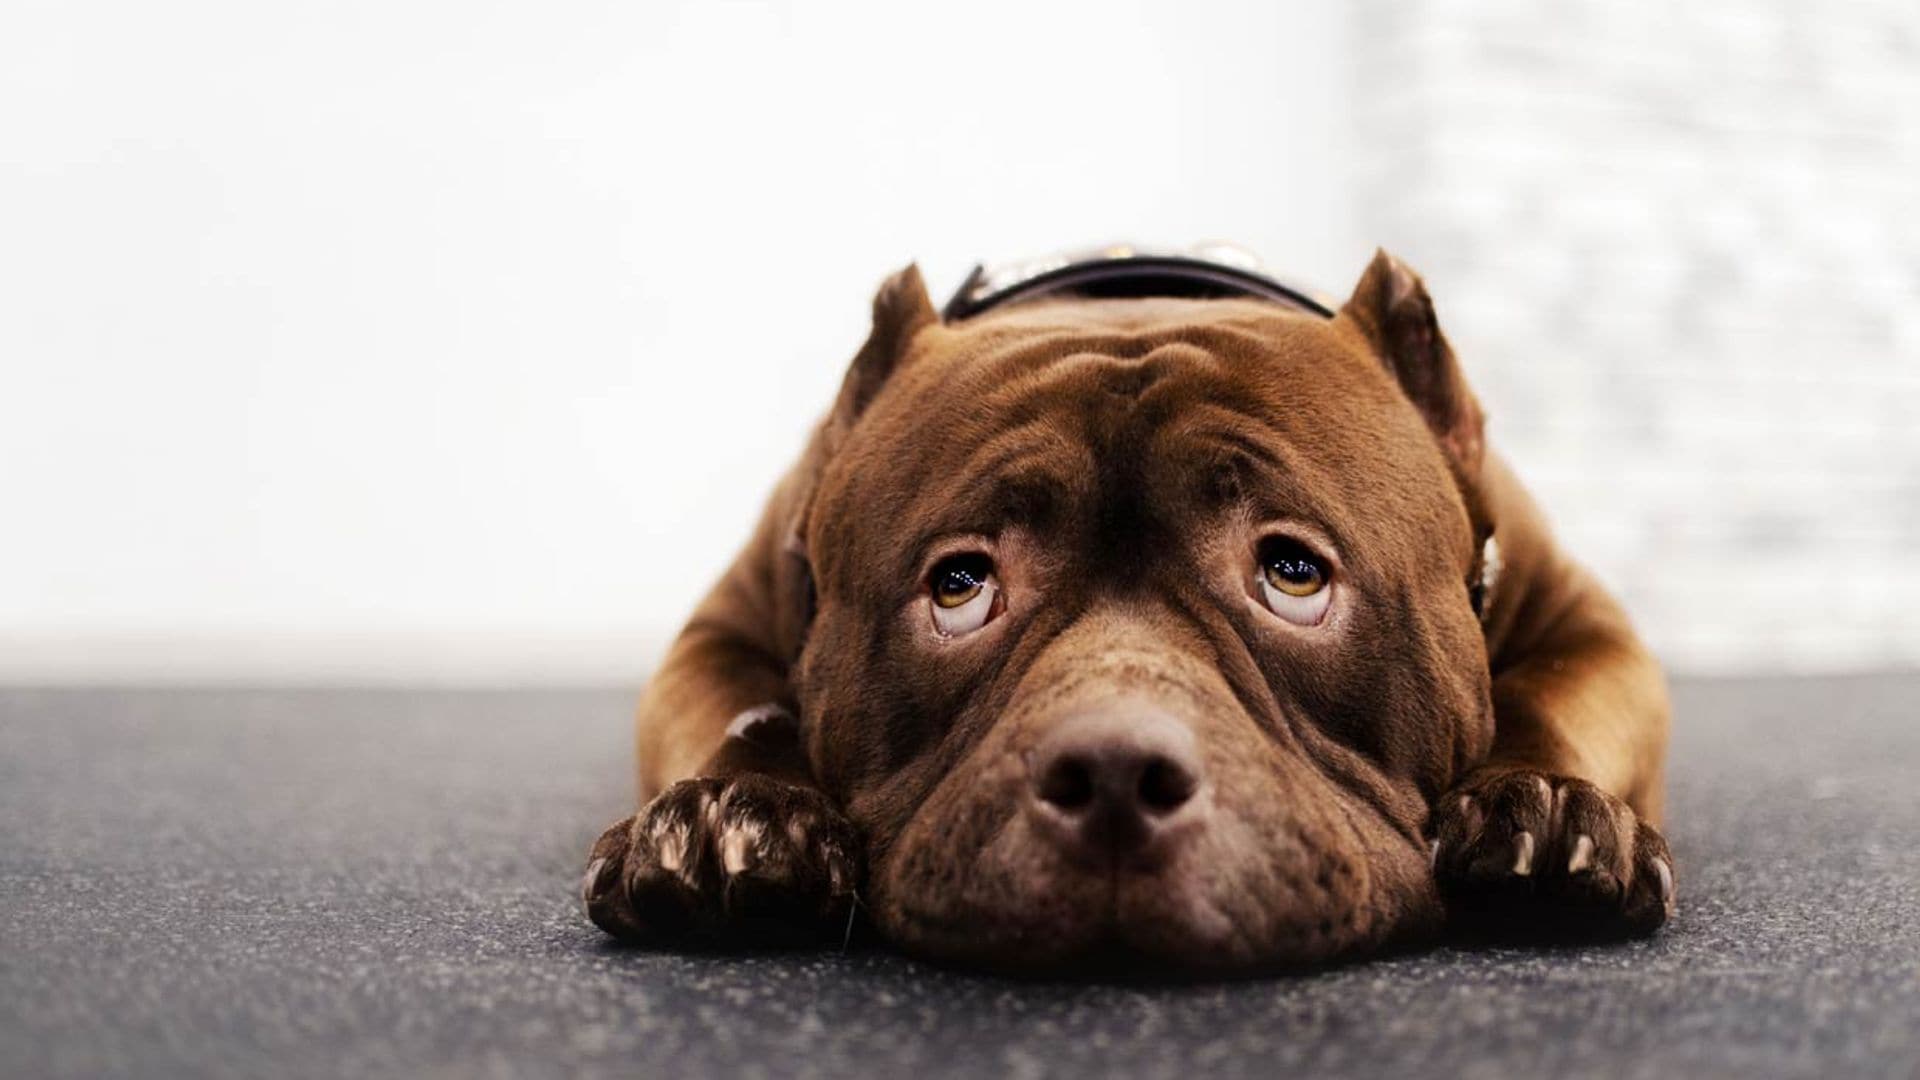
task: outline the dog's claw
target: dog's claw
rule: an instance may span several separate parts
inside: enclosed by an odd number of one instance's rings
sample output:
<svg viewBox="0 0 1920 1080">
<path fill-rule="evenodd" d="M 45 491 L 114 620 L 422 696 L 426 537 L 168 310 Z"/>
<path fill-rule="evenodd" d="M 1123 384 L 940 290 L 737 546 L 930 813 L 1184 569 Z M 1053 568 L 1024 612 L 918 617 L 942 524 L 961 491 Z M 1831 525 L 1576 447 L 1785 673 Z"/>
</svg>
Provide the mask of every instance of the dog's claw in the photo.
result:
<svg viewBox="0 0 1920 1080">
<path fill-rule="evenodd" d="M 728 875 L 740 875 L 752 867 L 754 838 L 745 825 L 728 830 L 724 835 L 721 842 L 722 866 Z"/>
<path fill-rule="evenodd" d="M 581 882 L 581 898 L 583 903 L 591 903 L 601 890 L 600 876 L 610 861 L 603 857 L 593 859 L 589 864 Z"/>
<path fill-rule="evenodd" d="M 1512 872 L 1515 876 L 1526 877 L 1532 875 L 1532 867 L 1535 850 L 1534 836 L 1529 832 L 1521 831 L 1515 839 L 1515 857 Z"/>
<path fill-rule="evenodd" d="M 1567 869 L 1569 874 L 1575 874 L 1584 870 L 1590 865 L 1594 846 L 1592 838 L 1585 834 L 1581 834 L 1576 837 L 1572 853 L 1569 859 Z"/>
<path fill-rule="evenodd" d="M 652 837 L 656 861 L 661 869 L 670 873 L 678 873 L 684 865 L 688 839 L 688 827 L 664 822 L 655 829 Z"/>
</svg>

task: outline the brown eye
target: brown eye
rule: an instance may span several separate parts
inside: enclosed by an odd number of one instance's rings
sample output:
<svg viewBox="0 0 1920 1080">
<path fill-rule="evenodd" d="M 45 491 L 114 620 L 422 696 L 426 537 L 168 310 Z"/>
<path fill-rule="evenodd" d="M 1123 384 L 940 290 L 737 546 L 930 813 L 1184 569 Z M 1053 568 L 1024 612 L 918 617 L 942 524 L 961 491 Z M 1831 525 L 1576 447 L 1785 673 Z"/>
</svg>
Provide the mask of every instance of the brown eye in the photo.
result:
<svg viewBox="0 0 1920 1080">
<path fill-rule="evenodd" d="M 992 571 L 991 562 L 983 555 L 969 554 L 949 558 L 936 566 L 932 575 L 932 593 L 936 604 L 943 608 L 958 608 L 979 595 L 985 586 Z"/>
<path fill-rule="evenodd" d="M 1272 538 L 1262 544 L 1260 555 L 1262 571 L 1268 584 L 1289 596 L 1304 597 L 1313 595 L 1325 587 L 1327 578 L 1325 564 L 1299 543 L 1288 538 Z"/>
<path fill-rule="evenodd" d="M 1275 536 L 1262 541 L 1258 551 L 1261 598 L 1271 612 L 1290 622 L 1305 626 L 1316 625 L 1325 614 L 1330 601 L 1328 563 L 1300 542 L 1289 537 Z"/>
<path fill-rule="evenodd" d="M 938 632 L 945 636 L 959 636 L 980 628 L 999 612 L 998 586 L 994 578 L 992 560 L 978 552 L 951 556 L 936 564 L 929 576 L 928 587 L 933 621 Z"/>
</svg>

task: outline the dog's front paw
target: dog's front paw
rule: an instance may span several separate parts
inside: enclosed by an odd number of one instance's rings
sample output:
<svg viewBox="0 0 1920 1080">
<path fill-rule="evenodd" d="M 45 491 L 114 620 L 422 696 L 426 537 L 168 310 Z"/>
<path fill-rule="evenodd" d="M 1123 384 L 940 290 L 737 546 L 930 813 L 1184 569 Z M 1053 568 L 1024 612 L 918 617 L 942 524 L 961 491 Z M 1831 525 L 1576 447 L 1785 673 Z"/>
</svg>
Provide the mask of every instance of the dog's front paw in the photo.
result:
<svg viewBox="0 0 1920 1080">
<path fill-rule="evenodd" d="M 1586 781 L 1525 770 L 1486 773 L 1451 793 L 1436 807 L 1431 824 L 1435 880 L 1456 926 L 1501 936 L 1623 937 L 1649 934 L 1670 919 L 1675 905 L 1673 861 L 1664 837 L 1623 802 Z"/>
<path fill-rule="evenodd" d="M 860 868 L 860 847 L 853 827 L 820 791 L 760 775 L 745 774 L 726 779 L 700 778 L 673 784 L 635 815 L 607 829 L 593 847 L 581 890 L 588 914 L 600 928 L 625 941 L 662 944 L 743 944 L 817 940 L 849 917 Z"/>
</svg>

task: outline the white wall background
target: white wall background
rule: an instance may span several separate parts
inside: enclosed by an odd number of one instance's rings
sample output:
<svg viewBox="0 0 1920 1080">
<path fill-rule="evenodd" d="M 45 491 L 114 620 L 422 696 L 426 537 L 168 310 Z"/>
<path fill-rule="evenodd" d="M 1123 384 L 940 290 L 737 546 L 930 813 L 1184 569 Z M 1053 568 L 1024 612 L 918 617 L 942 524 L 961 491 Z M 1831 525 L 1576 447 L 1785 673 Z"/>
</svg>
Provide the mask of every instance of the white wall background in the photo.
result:
<svg viewBox="0 0 1920 1080">
<path fill-rule="evenodd" d="M 1112 239 L 1242 241 L 1294 276 L 1343 289 L 1370 253 L 1350 196 L 1345 26 L 1335 5 L 1309 3 L 859 4 L 354 2 L 314 5 L 11 0 L 0 15 L 0 678 L 15 680 L 546 680 L 638 677 L 737 544 L 863 334 L 868 295 L 887 270 L 918 257 L 938 291 L 954 287 L 972 262 Z"/>
<path fill-rule="evenodd" d="M 1920 664 L 1920 5 L 1908 0 L 1570 0 L 1552 5 L 1510 0 L 1366 0 L 1352 35 L 1359 191 L 1365 229 L 1421 266 L 1494 419 L 1495 437 L 1515 458 L 1568 541 L 1614 584 L 1669 662 L 1690 669 L 1791 671 Z"/>
<path fill-rule="evenodd" d="M 0 680 L 526 681 L 639 677 L 739 541 L 859 341 L 873 284 L 911 257 L 944 293 L 975 260 L 1110 240 L 1240 240 L 1288 275 L 1342 294 L 1378 242 L 1426 271 L 1503 444 L 1578 550 L 1619 589 L 1677 669 L 1811 670 L 1920 663 L 1920 7 L 1907 2 L 1406 0 L 1087 4 L 350 2 L 329 4 L 11 0 L 0 12 Z"/>
</svg>

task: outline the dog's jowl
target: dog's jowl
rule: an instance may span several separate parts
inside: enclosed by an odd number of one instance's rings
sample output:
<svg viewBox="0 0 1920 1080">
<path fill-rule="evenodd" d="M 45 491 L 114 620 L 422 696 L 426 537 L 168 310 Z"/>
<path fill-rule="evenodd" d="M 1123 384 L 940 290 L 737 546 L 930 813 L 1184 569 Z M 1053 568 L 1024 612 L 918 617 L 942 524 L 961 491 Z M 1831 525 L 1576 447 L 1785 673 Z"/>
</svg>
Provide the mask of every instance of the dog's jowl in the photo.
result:
<svg viewBox="0 0 1920 1080">
<path fill-rule="evenodd" d="M 1212 971 L 1309 965 L 1430 938 L 1452 924 L 1547 935 L 1619 936 L 1654 931 L 1674 912 L 1674 865 L 1658 830 L 1668 712 L 1662 676 L 1614 601 L 1554 544 L 1538 512 L 1484 438 L 1483 419 L 1416 274 L 1382 253 L 1332 316 L 1258 295 L 1103 296 L 1059 290 L 942 318 L 912 267 L 890 278 L 874 300 L 872 329 L 833 405 L 734 566 L 701 605 L 650 684 L 638 715 L 642 808 L 594 845 L 583 888 L 592 920 L 621 939 L 670 945 L 838 938 L 857 904 L 881 936 L 918 955 L 1003 969 Z"/>
</svg>

